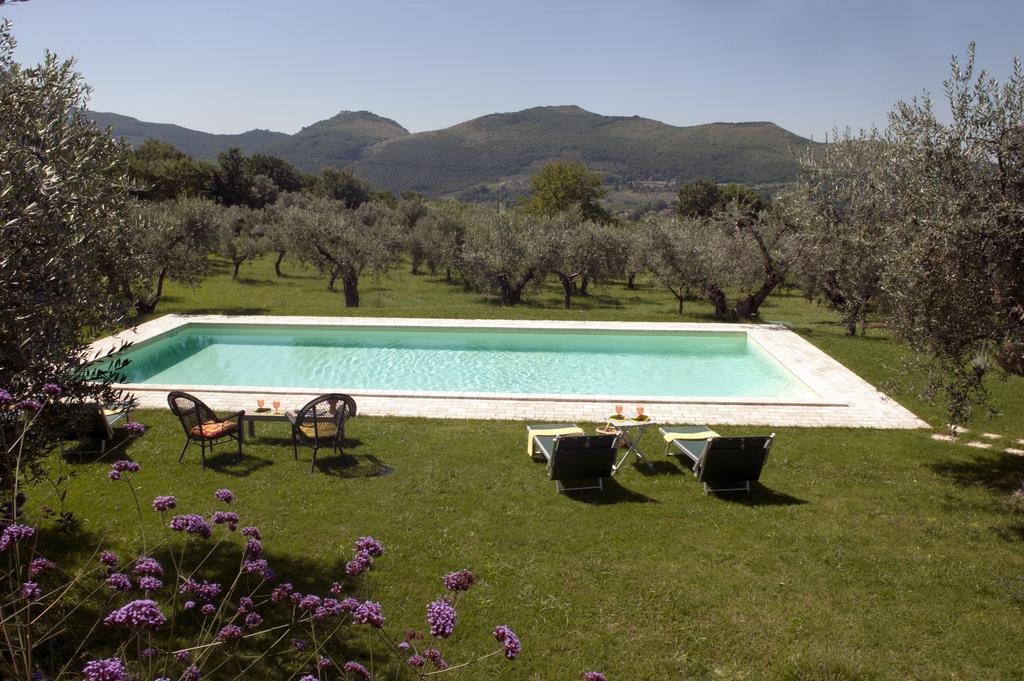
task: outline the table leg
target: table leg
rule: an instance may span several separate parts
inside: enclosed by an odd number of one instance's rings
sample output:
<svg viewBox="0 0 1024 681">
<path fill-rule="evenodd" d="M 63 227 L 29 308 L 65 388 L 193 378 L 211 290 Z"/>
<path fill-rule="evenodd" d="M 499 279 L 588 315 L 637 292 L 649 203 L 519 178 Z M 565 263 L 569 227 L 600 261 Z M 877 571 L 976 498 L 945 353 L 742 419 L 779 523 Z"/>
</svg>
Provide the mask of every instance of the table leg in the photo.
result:
<svg viewBox="0 0 1024 681">
<path fill-rule="evenodd" d="M 255 421 L 253 420 L 249 420 L 248 423 L 248 428 L 249 436 L 251 437 L 255 437 L 255 428 L 254 430 Z"/>
</svg>

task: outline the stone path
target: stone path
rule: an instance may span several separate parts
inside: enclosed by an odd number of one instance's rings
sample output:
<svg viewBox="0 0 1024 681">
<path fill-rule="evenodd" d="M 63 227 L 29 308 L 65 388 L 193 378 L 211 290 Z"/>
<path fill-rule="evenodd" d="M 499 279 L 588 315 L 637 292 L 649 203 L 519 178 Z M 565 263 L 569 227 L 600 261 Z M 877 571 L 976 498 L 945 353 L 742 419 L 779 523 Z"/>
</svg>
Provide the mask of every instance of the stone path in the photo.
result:
<svg viewBox="0 0 1024 681">
<path fill-rule="evenodd" d="M 979 434 L 980 437 L 990 441 L 991 442 L 983 442 L 979 440 L 974 440 L 960 441 L 959 436 L 969 433 L 970 429 L 950 424 L 946 426 L 948 431 L 955 433 L 955 435 L 940 432 L 931 434 L 931 439 L 938 441 L 954 443 L 961 443 L 969 447 L 981 449 L 992 449 L 994 446 L 994 441 L 1003 439 L 1002 434 L 984 432 Z M 1005 446 L 1000 450 L 1004 453 L 1019 456 L 1024 456 L 1024 449 L 1011 446 Z M 1018 438 L 1013 442 L 1018 445 L 1024 445 L 1024 438 Z"/>
</svg>

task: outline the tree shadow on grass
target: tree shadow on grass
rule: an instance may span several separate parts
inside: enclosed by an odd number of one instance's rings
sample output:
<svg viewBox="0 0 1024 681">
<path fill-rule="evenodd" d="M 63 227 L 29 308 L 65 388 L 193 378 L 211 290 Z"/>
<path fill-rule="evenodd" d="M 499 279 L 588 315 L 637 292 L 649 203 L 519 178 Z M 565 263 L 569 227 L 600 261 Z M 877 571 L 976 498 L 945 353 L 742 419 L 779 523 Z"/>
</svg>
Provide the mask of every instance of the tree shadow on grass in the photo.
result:
<svg viewBox="0 0 1024 681">
<path fill-rule="evenodd" d="M 996 453 L 975 455 L 969 462 L 958 458 L 927 464 L 931 470 L 961 486 L 981 486 L 994 491 L 1009 493 L 1020 488 L 1024 473 L 1024 458 Z"/>
<path fill-rule="evenodd" d="M 239 284 L 254 287 L 264 287 L 273 286 L 278 283 L 272 279 L 257 279 L 249 277 L 240 277 L 235 281 Z"/>
<path fill-rule="evenodd" d="M 196 308 L 189 309 L 187 313 L 194 315 L 255 315 L 266 314 L 271 312 L 270 308 L 264 307 L 247 307 L 238 306 L 234 307 L 218 307 Z"/>
<path fill-rule="evenodd" d="M 649 460 L 644 463 L 635 462 L 631 465 L 635 470 L 646 477 L 650 477 L 662 475 L 679 475 L 689 472 L 688 468 L 682 467 L 671 461 L 663 460 L 651 461 Z"/>
<path fill-rule="evenodd" d="M 64 460 L 69 464 L 92 464 L 102 462 L 112 462 L 122 459 L 131 459 L 130 446 L 134 438 L 122 429 L 116 429 L 114 433 L 114 438 L 105 442 L 93 440 L 69 441 L 64 441 L 62 451 Z"/>
</svg>

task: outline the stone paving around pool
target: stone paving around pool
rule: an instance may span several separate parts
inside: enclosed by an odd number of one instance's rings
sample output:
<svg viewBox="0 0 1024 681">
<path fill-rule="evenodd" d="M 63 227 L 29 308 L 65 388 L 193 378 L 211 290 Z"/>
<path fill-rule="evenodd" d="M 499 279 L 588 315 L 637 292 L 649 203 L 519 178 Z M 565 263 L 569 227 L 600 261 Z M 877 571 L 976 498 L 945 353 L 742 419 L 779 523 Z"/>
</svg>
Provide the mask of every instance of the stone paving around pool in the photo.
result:
<svg viewBox="0 0 1024 681">
<path fill-rule="evenodd" d="M 735 398 L 675 398 L 620 395 L 537 395 L 350 390 L 338 385 L 336 391 L 351 394 L 357 401 L 360 414 L 388 416 L 545 421 L 603 421 L 615 403 L 640 404 L 660 423 L 701 423 L 735 425 L 890 428 L 925 428 L 927 424 L 797 334 L 781 325 L 617 322 L 561 322 L 555 321 L 416 319 L 409 318 L 167 315 L 91 344 L 90 354 L 100 356 L 128 342 L 140 343 L 189 323 L 224 324 L 343 326 L 377 326 L 640 331 L 689 331 L 732 332 L 743 331 L 813 391 L 818 398 L 805 400 L 770 400 Z M 284 408 L 296 408 L 326 390 L 227 386 L 127 384 L 121 387 L 134 393 L 141 408 L 166 408 L 166 394 L 172 389 L 194 393 L 217 411 L 255 410 L 257 398 L 280 399 Z"/>
</svg>

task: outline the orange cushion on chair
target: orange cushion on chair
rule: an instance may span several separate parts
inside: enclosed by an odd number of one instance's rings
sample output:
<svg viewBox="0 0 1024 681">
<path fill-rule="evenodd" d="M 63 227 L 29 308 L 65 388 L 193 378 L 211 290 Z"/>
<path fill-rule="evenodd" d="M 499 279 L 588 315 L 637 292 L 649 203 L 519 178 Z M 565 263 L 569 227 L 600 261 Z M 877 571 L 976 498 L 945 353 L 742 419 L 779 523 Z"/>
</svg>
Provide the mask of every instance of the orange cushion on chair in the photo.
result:
<svg viewBox="0 0 1024 681">
<path fill-rule="evenodd" d="M 237 429 L 237 421 L 213 422 L 212 421 L 192 428 L 191 433 L 193 437 L 214 438 L 229 434 Z"/>
</svg>

